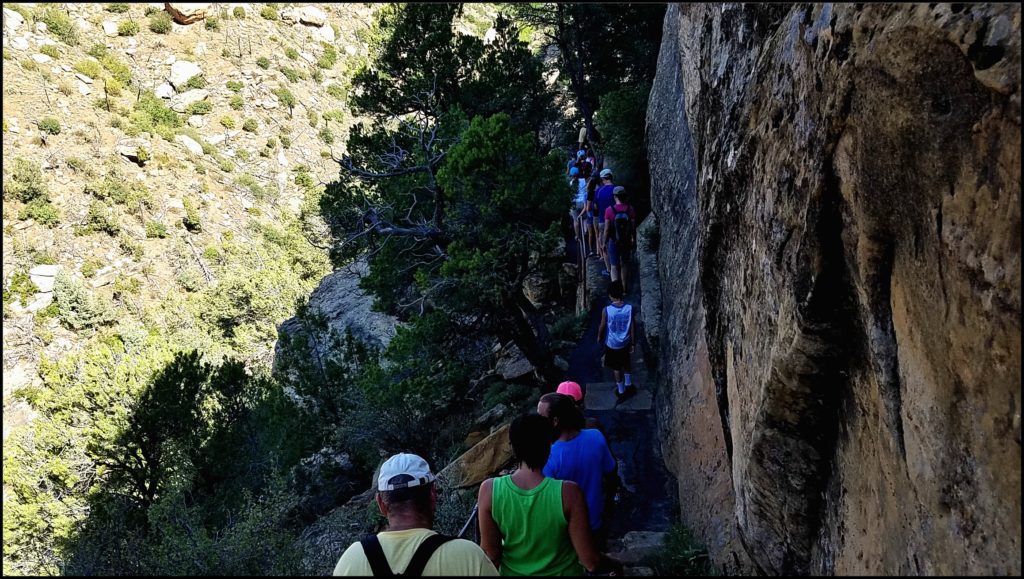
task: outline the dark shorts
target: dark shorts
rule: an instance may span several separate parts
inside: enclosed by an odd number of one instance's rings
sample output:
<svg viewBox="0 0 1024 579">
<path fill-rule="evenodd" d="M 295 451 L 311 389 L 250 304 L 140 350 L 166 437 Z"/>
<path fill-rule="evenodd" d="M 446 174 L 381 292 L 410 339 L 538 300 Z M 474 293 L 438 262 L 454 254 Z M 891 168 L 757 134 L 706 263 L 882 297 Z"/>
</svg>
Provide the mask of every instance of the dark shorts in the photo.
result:
<svg viewBox="0 0 1024 579">
<path fill-rule="evenodd" d="M 617 267 L 623 264 L 628 257 L 629 252 L 628 248 L 623 251 L 620 251 L 619 244 L 612 239 L 609 239 L 607 243 L 607 250 L 609 258 L 609 263 L 613 266 Z"/>
<path fill-rule="evenodd" d="M 604 354 L 604 366 L 612 370 L 624 371 L 629 372 L 631 368 L 629 348 L 614 349 L 605 345 Z"/>
</svg>

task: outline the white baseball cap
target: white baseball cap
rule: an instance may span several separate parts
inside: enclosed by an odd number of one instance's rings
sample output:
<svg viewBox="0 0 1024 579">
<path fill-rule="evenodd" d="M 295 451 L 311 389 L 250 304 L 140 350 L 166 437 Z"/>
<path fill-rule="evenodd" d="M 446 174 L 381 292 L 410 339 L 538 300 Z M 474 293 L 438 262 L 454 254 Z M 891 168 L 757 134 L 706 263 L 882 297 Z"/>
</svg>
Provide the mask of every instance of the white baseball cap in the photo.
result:
<svg viewBox="0 0 1024 579">
<path fill-rule="evenodd" d="M 600 173 L 600 177 L 605 178 L 606 178 L 612 175 L 612 171 L 608 168 L 604 168 Z"/>
<path fill-rule="evenodd" d="M 391 457 L 381 465 L 377 477 L 377 491 L 388 491 L 428 484 L 434 481 L 436 477 L 430 471 L 428 463 L 418 455 L 405 453 L 400 453 Z"/>
</svg>

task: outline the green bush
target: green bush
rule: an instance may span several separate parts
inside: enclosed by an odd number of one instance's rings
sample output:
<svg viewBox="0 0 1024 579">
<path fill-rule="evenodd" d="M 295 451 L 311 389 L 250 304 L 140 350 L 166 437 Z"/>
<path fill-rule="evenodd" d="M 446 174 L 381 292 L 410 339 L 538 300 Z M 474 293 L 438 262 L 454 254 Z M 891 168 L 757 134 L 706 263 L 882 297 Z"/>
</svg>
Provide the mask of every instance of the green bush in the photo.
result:
<svg viewBox="0 0 1024 579">
<path fill-rule="evenodd" d="M 18 218 L 21 220 L 31 219 L 40 224 L 52 228 L 59 224 L 60 220 L 60 211 L 46 199 L 35 199 L 24 206 L 19 212 Z"/>
<path fill-rule="evenodd" d="M 644 558 L 641 563 L 652 568 L 657 576 L 673 576 L 678 577 L 715 575 L 716 571 L 712 565 L 707 551 L 681 523 L 674 523 L 665 535 L 662 550 Z"/>
<path fill-rule="evenodd" d="M 294 183 L 304 189 L 312 188 L 315 184 L 311 175 L 309 174 L 308 169 L 305 165 L 299 165 L 294 170 L 295 174 Z"/>
<path fill-rule="evenodd" d="M 183 198 L 183 204 L 186 214 L 183 220 L 183 224 L 188 231 L 195 233 L 201 232 L 202 229 L 198 209 L 193 200 L 189 197 Z"/>
<path fill-rule="evenodd" d="M 248 189 L 255 199 L 262 202 L 267 196 L 266 190 L 257 182 L 255 178 L 248 174 L 244 174 L 236 180 L 238 184 Z"/>
<path fill-rule="evenodd" d="M 280 69 L 280 71 L 290 82 L 294 83 L 301 79 L 305 79 L 307 77 L 300 71 L 289 67 L 285 67 Z"/>
<path fill-rule="evenodd" d="M 136 260 L 141 260 L 144 256 L 144 248 L 141 243 L 140 243 L 133 238 L 125 231 L 121 231 L 117 237 L 119 246 L 123 252 L 129 255 Z"/>
<path fill-rule="evenodd" d="M 90 182 L 85 187 L 84 192 L 91 195 L 97 199 L 104 201 L 108 200 L 127 207 L 131 210 L 137 209 L 140 204 L 145 207 L 152 207 L 153 203 L 150 191 L 141 183 L 136 180 L 129 180 L 119 173 L 114 172 L 104 177 Z"/>
<path fill-rule="evenodd" d="M 257 58 L 256 63 L 257 66 L 263 69 L 268 69 L 270 64 L 270 60 L 266 57 L 262 56 Z"/>
<path fill-rule="evenodd" d="M 333 68 L 337 61 L 337 53 L 335 48 L 332 45 L 324 43 L 324 52 L 317 61 L 317 67 L 325 69 L 329 69 Z"/>
<path fill-rule="evenodd" d="M 218 159 L 218 166 L 221 171 L 227 172 L 231 172 L 234 170 L 235 166 L 230 160 L 226 159 Z"/>
<path fill-rule="evenodd" d="M 237 150 L 236 154 L 239 160 L 244 162 L 250 160 L 250 155 L 248 150 L 241 148 Z"/>
<path fill-rule="evenodd" d="M 105 44 L 101 43 L 95 43 L 88 49 L 87 54 L 99 60 L 108 54 L 108 50 Z"/>
<path fill-rule="evenodd" d="M 299 56 L 298 52 L 294 47 L 290 47 L 286 49 L 285 54 L 288 58 L 292 60 L 296 60 Z"/>
<path fill-rule="evenodd" d="M 96 200 L 91 203 L 87 212 L 86 221 L 84 232 L 100 232 L 108 234 L 112 237 L 116 237 L 120 233 L 121 228 L 114 210 L 101 201 Z"/>
<path fill-rule="evenodd" d="M 220 119 L 220 123 L 224 128 L 229 129 L 233 129 L 236 127 L 236 123 L 233 117 L 225 115 Z"/>
<path fill-rule="evenodd" d="M 158 238 L 162 239 L 167 237 L 167 229 L 164 224 L 156 221 L 148 221 L 145 226 L 146 238 Z"/>
<path fill-rule="evenodd" d="M 79 32 L 77 26 L 70 18 L 67 13 L 60 9 L 55 7 L 51 7 L 46 9 L 40 19 L 46 24 L 48 32 L 70 46 L 74 46 L 78 44 L 78 36 Z"/>
<path fill-rule="evenodd" d="M 145 132 L 155 132 L 164 136 L 159 128 L 164 127 L 164 132 L 169 129 L 180 127 L 182 123 L 179 115 L 168 106 L 165 102 L 150 91 L 141 94 L 134 106 L 134 110 L 129 116 L 129 122 Z M 169 140 L 173 140 L 173 134 L 171 134 Z"/>
<path fill-rule="evenodd" d="M 40 290 L 37 285 L 32 282 L 29 274 L 24 271 L 17 271 L 11 277 L 9 285 L 3 292 L 3 300 L 4 304 L 12 302 L 14 298 L 18 298 L 20 304 L 24 307 L 32 296 Z"/>
<path fill-rule="evenodd" d="M 286 149 L 290 148 L 292 143 L 291 139 L 287 136 L 283 135 L 280 138 L 282 147 Z"/>
<path fill-rule="evenodd" d="M 260 14 L 262 18 L 267 20 L 276 21 L 278 18 L 278 12 L 276 8 L 265 4 L 261 10 Z"/>
<path fill-rule="evenodd" d="M 235 94 L 229 100 L 229 106 L 234 110 L 241 110 L 244 106 L 244 98 L 240 95 Z"/>
<path fill-rule="evenodd" d="M 105 69 L 110 72 L 113 77 L 124 84 L 128 84 L 132 77 L 131 69 L 127 64 L 117 58 L 114 54 L 108 53 L 100 59 L 100 62 Z"/>
<path fill-rule="evenodd" d="M 45 117 L 38 122 L 39 131 L 53 135 L 61 134 L 61 127 L 59 122 L 57 119 L 50 117 Z"/>
<path fill-rule="evenodd" d="M 165 34 L 171 31 L 172 27 L 172 18 L 167 12 L 163 11 L 153 14 L 150 18 L 149 27 L 152 32 L 159 34 Z"/>
<path fill-rule="evenodd" d="M 218 17 L 214 16 L 206 17 L 204 26 L 206 30 L 213 31 L 218 31 L 220 28 L 220 21 Z"/>
<path fill-rule="evenodd" d="M 231 91 L 235 93 L 239 93 L 244 87 L 243 83 L 239 81 L 230 80 L 226 82 L 226 87 Z"/>
<path fill-rule="evenodd" d="M 139 26 L 137 22 L 128 18 L 118 23 L 117 30 L 119 36 L 124 36 L 131 37 L 136 35 L 139 31 Z"/>
<path fill-rule="evenodd" d="M 91 60 L 85 59 L 77 62 L 74 66 L 74 70 L 92 79 L 99 79 L 102 75 L 102 68 L 99 62 Z"/>
<path fill-rule="evenodd" d="M 144 16 L 149 17 L 158 12 L 163 10 L 157 6 L 147 5 L 144 10 Z"/>
<path fill-rule="evenodd" d="M 207 81 L 204 76 L 200 75 L 196 75 L 188 79 L 185 86 L 189 89 L 201 89 L 207 87 Z"/>
<path fill-rule="evenodd" d="M 307 119 L 311 127 L 315 128 L 319 122 L 319 115 L 316 111 L 311 109 L 307 109 Z"/>
<path fill-rule="evenodd" d="M 59 51 L 56 45 L 51 44 L 47 44 L 40 47 L 39 51 L 43 54 L 51 57 L 52 58 L 59 58 Z"/>
<path fill-rule="evenodd" d="M 235 7 L 232 12 L 233 16 L 237 19 L 243 19 L 246 17 L 246 13 L 243 7 Z"/>
<path fill-rule="evenodd" d="M 258 131 L 258 123 L 256 119 L 252 118 L 247 118 L 244 122 L 242 127 L 244 131 L 252 133 Z"/>
<path fill-rule="evenodd" d="M 48 188 L 38 164 L 32 161 L 21 158 L 15 158 L 10 178 L 5 184 L 3 190 L 4 198 L 12 197 L 17 200 L 27 203 L 37 199 L 48 200 Z"/>
<path fill-rule="evenodd" d="M 186 115 L 204 115 L 209 113 L 212 109 L 212 105 L 207 99 L 190 104 L 186 109 Z"/>
<path fill-rule="evenodd" d="M 105 10 L 109 12 L 116 13 L 126 13 L 129 9 L 129 4 L 125 3 L 110 3 L 105 5 Z"/>
<path fill-rule="evenodd" d="M 647 103 L 651 85 L 642 84 L 635 86 L 628 86 L 606 93 L 600 97 L 600 107 L 595 116 L 595 124 L 600 132 L 605 138 L 605 155 L 616 160 L 615 175 L 616 182 L 632 184 L 634 190 L 646 190 L 649 182 L 646 150 L 644 143 Z"/>
<path fill-rule="evenodd" d="M 91 278 L 95 275 L 97 271 L 103 267 L 103 263 L 97 259 L 93 258 L 90 258 L 85 260 L 80 269 L 80 271 L 85 278 Z"/>
<path fill-rule="evenodd" d="M 122 92 L 124 88 L 123 84 L 115 78 L 109 77 L 104 79 L 104 89 L 109 96 L 119 96 Z"/>
<path fill-rule="evenodd" d="M 283 105 L 287 107 L 291 111 L 296 104 L 296 98 L 291 92 L 291 91 L 284 87 L 280 87 L 274 91 L 274 93 Z"/>
<path fill-rule="evenodd" d="M 329 145 L 334 142 L 334 136 L 332 132 L 329 127 L 325 126 L 320 130 L 319 135 L 321 139 L 324 143 Z"/>
<path fill-rule="evenodd" d="M 114 321 L 113 312 L 107 303 L 102 301 L 86 289 L 83 284 L 62 269 L 56 276 L 54 287 L 54 298 L 58 308 L 58 317 L 64 325 L 73 330 L 79 330 L 104 324 Z"/>
<path fill-rule="evenodd" d="M 82 159 L 77 157 L 70 156 L 65 159 L 67 166 L 76 172 L 88 172 L 89 170 L 86 164 L 86 161 Z"/>
<path fill-rule="evenodd" d="M 344 89 L 340 84 L 336 83 L 332 83 L 327 86 L 326 90 L 329 95 L 335 98 L 341 99 L 345 97 L 345 93 Z"/>
</svg>

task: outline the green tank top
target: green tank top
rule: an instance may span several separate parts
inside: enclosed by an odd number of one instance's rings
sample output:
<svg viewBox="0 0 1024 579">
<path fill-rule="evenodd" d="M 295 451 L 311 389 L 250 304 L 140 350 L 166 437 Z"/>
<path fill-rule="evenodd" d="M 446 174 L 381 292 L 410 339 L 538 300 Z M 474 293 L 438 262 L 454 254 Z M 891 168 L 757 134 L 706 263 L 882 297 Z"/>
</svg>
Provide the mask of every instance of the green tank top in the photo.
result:
<svg viewBox="0 0 1024 579">
<path fill-rule="evenodd" d="M 530 490 L 521 489 L 512 482 L 509 475 L 494 479 L 492 495 L 492 515 L 503 537 L 500 574 L 506 576 L 533 575 L 582 575 L 584 570 L 578 559 L 568 533 L 568 524 L 563 513 L 561 481 L 546 477 L 541 484 Z"/>
</svg>

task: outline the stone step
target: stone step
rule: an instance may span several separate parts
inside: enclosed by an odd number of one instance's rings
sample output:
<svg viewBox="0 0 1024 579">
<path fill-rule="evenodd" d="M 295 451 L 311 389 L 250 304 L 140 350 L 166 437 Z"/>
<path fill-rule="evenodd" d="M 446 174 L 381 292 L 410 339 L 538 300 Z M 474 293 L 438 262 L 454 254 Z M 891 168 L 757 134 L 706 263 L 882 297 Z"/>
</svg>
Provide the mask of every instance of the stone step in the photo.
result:
<svg viewBox="0 0 1024 579">
<path fill-rule="evenodd" d="M 655 576 L 655 572 L 653 568 L 642 566 L 624 566 L 624 576 Z"/>
<path fill-rule="evenodd" d="M 613 382 L 601 382 L 586 384 L 585 405 L 586 410 L 599 411 L 603 410 L 648 411 L 652 409 L 652 392 L 642 385 L 637 386 L 638 390 L 636 394 L 617 406 L 615 392 L 617 385 Z"/>
<path fill-rule="evenodd" d="M 643 531 L 630 531 L 621 538 L 610 540 L 608 546 L 609 556 L 618 560 L 628 566 L 640 564 L 643 559 L 660 551 L 664 548 L 664 542 L 665 532 Z"/>
</svg>

